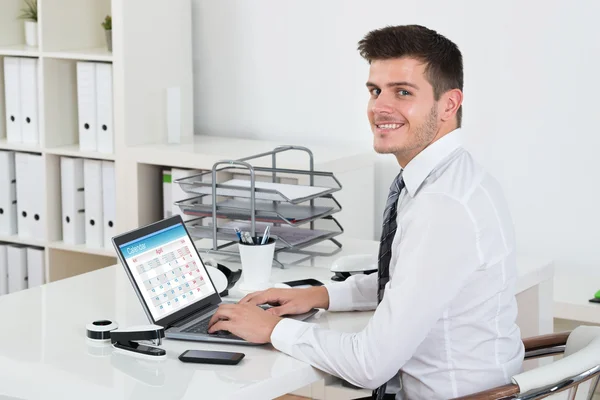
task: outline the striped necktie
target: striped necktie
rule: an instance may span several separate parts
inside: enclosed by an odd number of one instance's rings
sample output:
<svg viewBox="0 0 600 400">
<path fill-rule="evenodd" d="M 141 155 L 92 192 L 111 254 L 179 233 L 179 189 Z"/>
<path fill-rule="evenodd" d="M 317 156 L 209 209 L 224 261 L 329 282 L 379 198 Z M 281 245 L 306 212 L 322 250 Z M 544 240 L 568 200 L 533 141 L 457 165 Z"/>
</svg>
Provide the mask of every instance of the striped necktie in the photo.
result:
<svg viewBox="0 0 600 400">
<path fill-rule="evenodd" d="M 382 301 L 386 285 L 389 280 L 389 266 L 391 258 L 392 245 L 397 228 L 397 205 L 399 196 L 405 185 L 402 176 L 402 172 L 400 172 L 391 185 L 389 194 L 384 211 L 382 233 L 380 243 L 378 262 L 378 304 Z M 384 397 L 386 386 L 386 382 L 381 386 L 373 391 L 373 398 L 378 400 Z"/>
</svg>

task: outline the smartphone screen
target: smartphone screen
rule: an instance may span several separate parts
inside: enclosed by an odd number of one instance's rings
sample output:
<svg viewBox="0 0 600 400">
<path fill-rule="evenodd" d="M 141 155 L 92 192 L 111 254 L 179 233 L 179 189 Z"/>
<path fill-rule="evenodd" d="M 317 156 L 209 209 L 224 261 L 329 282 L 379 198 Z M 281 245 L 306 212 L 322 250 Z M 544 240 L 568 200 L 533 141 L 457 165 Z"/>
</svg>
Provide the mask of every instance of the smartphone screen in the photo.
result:
<svg viewBox="0 0 600 400">
<path fill-rule="evenodd" d="M 228 352 L 215 351 L 193 350 L 187 350 L 179 356 L 179 360 L 186 362 L 211 363 L 226 364 L 236 364 L 243 359 L 245 355 L 244 353 Z"/>
</svg>

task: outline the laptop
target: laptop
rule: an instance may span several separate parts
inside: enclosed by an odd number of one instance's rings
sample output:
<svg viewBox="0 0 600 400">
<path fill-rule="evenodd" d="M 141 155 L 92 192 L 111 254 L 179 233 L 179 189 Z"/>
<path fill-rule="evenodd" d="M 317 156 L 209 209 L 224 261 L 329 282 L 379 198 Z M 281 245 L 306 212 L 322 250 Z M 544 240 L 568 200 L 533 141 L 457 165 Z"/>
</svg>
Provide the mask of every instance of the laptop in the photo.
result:
<svg viewBox="0 0 600 400">
<path fill-rule="evenodd" d="M 217 291 L 180 215 L 177 215 L 111 238 L 113 245 L 148 318 L 152 323 L 163 327 L 167 338 L 195 341 L 233 343 L 248 345 L 252 344 L 228 332 L 219 332 L 211 335 L 207 332 L 209 320 L 223 301 Z M 319 312 L 314 309 L 307 313 L 289 317 L 300 320 L 304 320 Z"/>
</svg>

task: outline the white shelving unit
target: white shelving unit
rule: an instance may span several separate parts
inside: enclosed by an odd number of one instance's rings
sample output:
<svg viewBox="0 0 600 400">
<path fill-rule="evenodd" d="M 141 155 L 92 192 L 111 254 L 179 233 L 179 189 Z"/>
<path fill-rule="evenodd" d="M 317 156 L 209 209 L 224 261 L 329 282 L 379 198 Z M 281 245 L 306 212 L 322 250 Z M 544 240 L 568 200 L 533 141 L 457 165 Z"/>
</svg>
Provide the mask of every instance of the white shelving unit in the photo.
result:
<svg viewBox="0 0 600 400">
<path fill-rule="evenodd" d="M 52 281 L 117 263 L 113 248 L 91 248 L 84 245 L 72 245 L 62 242 L 62 222 L 60 180 L 60 156 L 114 161 L 116 170 L 127 171 L 130 165 L 128 158 L 129 146 L 167 138 L 164 132 L 166 88 L 176 86 L 181 87 L 182 101 L 186 106 L 182 111 L 182 127 L 187 130 L 182 137 L 192 136 L 192 113 L 191 0 L 179 0 L 174 4 L 158 0 L 38 0 L 38 47 L 30 47 L 25 44 L 24 22 L 18 18 L 24 5 L 23 0 L 2 0 L 0 6 L 0 150 L 41 154 L 44 160 L 45 172 L 39 182 L 45 187 L 47 219 L 46 232 L 47 240 L 25 239 L 15 235 L 0 235 L 0 242 L 40 247 L 45 248 L 47 281 Z M 112 63 L 113 78 L 114 153 L 110 154 L 81 151 L 79 147 L 77 90 L 77 61 Z M 39 144 L 10 143 L 6 137 L 4 69 L 4 57 L 30 57 L 38 59 Z M 107 15 L 111 15 L 113 22 L 112 36 L 113 51 L 108 50 L 102 22 Z M 126 194 L 122 194 L 119 206 L 131 207 Z M 125 174 L 119 174 L 116 179 L 127 179 Z M 123 231 L 118 220 L 116 224 L 119 231 Z M 156 54 L 165 55 L 158 60 Z M 128 132 L 126 126 L 135 127 Z"/>
<path fill-rule="evenodd" d="M 0 149 L 41 154 L 44 160 L 45 174 L 39 178 L 45 189 L 47 218 L 46 241 L 27 240 L 14 236 L 0 236 L 0 241 L 43 247 L 46 253 L 47 279 L 53 281 L 115 264 L 116 260 L 113 248 L 90 248 L 83 245 L 69 245 L 62 241 L 60 173 L 60 156 L 114 161 L 116 185 L 116 231 L 120 233 L 163 218 L 162 168 L 210 169 L 217 160 L 238 158 L 271 150 L 279 145 L 304 145 L 313 150 L 316 170 L 331 171 L 340 181 L 344 188 L 336 197 L 343 206 L 338 218 L 349 236 L 363 238 L 373 238 L 374 196 L 365 197 L 363 193 L 373 193 L 374 156 L 368 148 L 361 151 L 339 147 L 306 145 L 301 139 L 287 143 L 193 135 L 193 80 L 191 0 L 38 0 L 38 47 L 32 48 L 25 45 L 23 21 L 16 19 L 23 5 L 22 0 L 1 0 L 0 8 Z M 114 153 L 109 154 L 79 151 L 77 92 L 77 61 L 107 62 L 112 64 L 113 82 Z M 39 120 L 40 140 L 38 145 L 11 143 L 6 140 L 3 58 L 7 56 L 34 57 L 39 59 L 38 78 Z M 167 88 L 179 87 L 181 94 L 181 144 L 167 144 Z M 308 158 L 298 155 L 278 158 L 277 167 L 307 169 Z M 113 52 L 107 51 L 102 23 L 106 15 L 112 15 Z M 265 166 L 272 161 L 266 158 Z"/>
</svg>

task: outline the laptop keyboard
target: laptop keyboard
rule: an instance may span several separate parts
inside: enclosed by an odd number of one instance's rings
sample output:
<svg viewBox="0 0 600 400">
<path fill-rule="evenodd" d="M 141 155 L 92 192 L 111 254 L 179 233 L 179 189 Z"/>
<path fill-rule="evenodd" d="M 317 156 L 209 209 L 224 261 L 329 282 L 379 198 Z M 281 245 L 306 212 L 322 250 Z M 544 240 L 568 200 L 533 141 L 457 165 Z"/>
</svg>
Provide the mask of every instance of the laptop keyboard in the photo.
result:
<svg viewBox="0 0 600 400">
<path fill-rule="evenodd" d="M 190 326 L 181 332 L 192 333 L 208 334 L 212 336 L 218 337 L 233 338 L 238 338 L 230 333 L 225 331 L 218 331 L 214 333 L 208 333 L 208 325 L 211 319 L 206 319 L 202 320 L 195 324 Z"/>
</svg>

